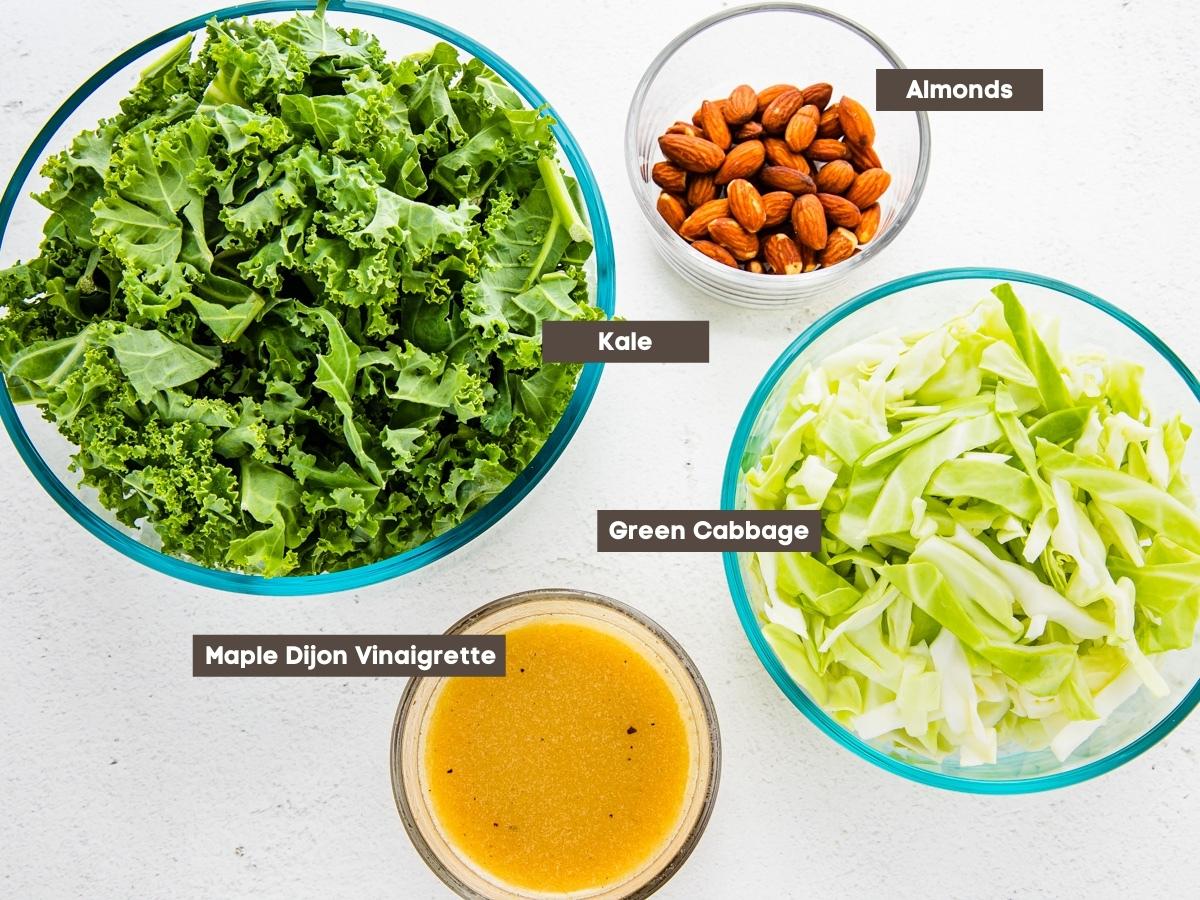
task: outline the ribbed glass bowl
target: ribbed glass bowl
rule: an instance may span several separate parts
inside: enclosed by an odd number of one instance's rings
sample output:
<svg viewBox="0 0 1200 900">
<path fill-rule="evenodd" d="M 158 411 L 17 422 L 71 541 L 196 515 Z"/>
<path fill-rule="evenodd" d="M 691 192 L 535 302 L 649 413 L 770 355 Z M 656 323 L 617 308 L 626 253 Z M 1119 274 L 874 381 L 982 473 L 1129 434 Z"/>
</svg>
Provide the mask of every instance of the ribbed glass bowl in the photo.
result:
<svg viewBox="0 0 1200 900">
<path fill-rule="evenodd" d="M 896 54 L 876 36 L 858 24 L 828 10 L 795 3 L 761 3 L 726 10 L 697 23 L 673 39 L 652 62 L 636 88 L 626 122 L 625 145 L 627 175 L 656 247 L 667 264 L 689 283 L 712 296 L 735 305 L 773 309 L 797 305 L 834 289 L 888 246 L 911 217 L 922 194 L 929 164 L 930 128 L 925 112 L 879 112 L 872 109 L 877 68 L 904 68 Z M 754 274 L 725 266 L 696 251 L 666 224 L 655 207 L 661 189 L 650 179 L 653 164 L 663 159 L 656 140 L 676 120 L 688 120 L 703 99 L 726 97 L 734 87 L 745 82 L 758 90 L 777 83 L 804 85 L 823 81 L 833 84 L 834 99 L 846 94 L 867 105 L 877 126 L 876 150 L 893 181 L 881 200 L 882 220 L 876 236 L 855 256 L 830 268 L 794 275 Z"/>
<path fill-rule="evenodd" d="M 823 316 L 798 336 L 772 365 L 751 398 L 737 428 L 723 475 L 722 508 L 745 509 L 743 474 L 756 465 L 796 374 L 806 365 L 816 365 L 836 351 L 890 329 L 902 334 L 938 326 L 983 298 L 994 284 L 1008 281 L 1029 311 L 1059 319 L 1062 346 L 1066 349 L 1100 348 L 1112 357 L 1133 360 L 1145 366 L 1144 389 L 1155 410 L 1167 415 L 1178 410 L 1194 429 L 1200 425 L 1200 381 L 1163 342 L 1129 314 L 1086 291 L 1043 276 L 1003 269 L 963 268 L 927 272 L 892 281 L 858 296 Z M 750 553 L 724 554 L 726 577 L 741 624 L 759 659 L 785 695 L 823 732 L 863 759 L 916 782 L 959 791 L 992 794 L 1012 794 L 1045 790 L 1074 784 L 1117 768 L 1163 739 L 1200 701 L 1200 644 L 1162 656 L 1159 667 L 1172 692 L 1159 700 L 1143 689 L 1125 703 L 1063 763 L 1048 750 L 1029 752 L 1002 747 L 996 764 L 962 767 L 954 759 L 938 762 L 898 753 L 861 739 L 830 717 L 789 675 L 761 632 L 764 585 L 749 565 Z M 1191 447 L 1184 467 L 1195 483 L 1200 470 L 1200 449 Z"/>
<path fill-rule="evenodd" d="M 160 553 L 149 530 L 136 531 L 121 524 L 99 504 L 93 491 L 76 488 L 78 478 L 67 469 L 74 449 L 33 405 L 14 406 L 6 387 L 0 390 L 0 418 L 29 470 L 68 514 L 107 545 L 158 571 L 208 587 L 259 595 L 299 595 L 356 588 L 403 574 L 440 559 L 487 530 L 516 505 L 548 471 L 576 431 L 594 395 L 603 365 L 585 364 L 565 413 L 538 454 L 508 487 L 458 526 L 408 551 L 369 565 L 325 574 L 269 578 L 208 568 Z M 113 113 L 145 67 L 165 45 L 190 32 L 201 31 L 207 21 L 260 16 L 284 18 L 294 12 L 316 9 L 313 0 L 262 0 L 219 9 L 182 22 L 141 41 L 98 71 L 70 96 L 43 127 L 21 159 L 0 200 L 0 268 L 36 255 L 47 212 L 28 196 L 44 184 L 38 172 L 44 160 L 82 130 Z M 374 33 L 392 58 L 426 49 L 439 39 L 454 45 L 467 55 L 479 58 L 509 83 L 533 109 L 548 104 L 543 95 L 507 62 L 473 39 L 436 21 L 389 6 L 355 0 L 331 0 L 326 14 L 331 23 Z M 561 121 L 554 126 L 564 168 L 579 182 L 596 248 L 588 267 L 592 301 L 611 316 L 615 305 L 614 259 L 609 225 L 597 183 L 578 144 Z"/>
</svg>

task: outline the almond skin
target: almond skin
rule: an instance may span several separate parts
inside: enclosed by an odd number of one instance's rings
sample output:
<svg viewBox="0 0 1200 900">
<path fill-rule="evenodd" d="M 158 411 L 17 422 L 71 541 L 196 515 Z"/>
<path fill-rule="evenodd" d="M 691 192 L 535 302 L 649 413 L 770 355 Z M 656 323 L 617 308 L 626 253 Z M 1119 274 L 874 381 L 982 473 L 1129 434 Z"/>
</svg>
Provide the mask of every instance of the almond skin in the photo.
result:
<svg viewBox="0 0 1200 900">
<path fill-rule="evenodd" d="M 729 204 L 727 199 L 717 199 L 705 204 L 692 212 L 682 224 L 679 230 L 680 235 L 689 240 L 696 240 L 706 237 L 708 233 L 708 224 L 719 217 L 728 216 L 729 212 Z"/>
<path fill-rule="evenodd" d="M 764 241 L 762 245 L 763 257 L 774 273 L 790 275 L 799 274 L 803 271 L 803 263 L 801 253 L 795 242 L 785 234 L 773 234 Z"/>
<path fill-rule="evenodd" d="M 840 138 L 843 134 L 839 117 L 838 104 L 833 104 L 822 113 L 819 121 L 818 130 L 818 138 Z"/>
<path fill-rule="evenodd" d="M 692 122 L 698 128 L 703 126 L 701 115 L 703 104 L 693 113 Z M 726 101 L 723 98 L 722 99 L 704 102 L 713 102 L 717 107 L 718 111 L 724 116 L 724 109 Z"/>
<path fill-rule="evenodd" d="M 798 170 L 780 166 L 767 166 L 762 170 L 761 179 L 764 185 L 774 190 L 782 190 L 798 195 L 816 192 L 816 184 L 810 176 Z"/>
<path fill-rule="evenodd" d="M 790 120 L 804 104 L 803 94 L 797 90 L 792 90 L 781 93 L 762 111 L 761 122 L 765 130 L 769 133 L 778 133 L 783 131 Z"/>
<path fill-rule="evenodd" d="M 796 200 L 796 196 L 786 191 L 773 191 L 762 196 L 765 215 L 764 227 L 771 227 L 779 225 L 787 221 Z"/>
<path fill-rule="evenodd" d="M 779 95 L 787 91 L 797 90 L 796 85 L 786 84 L 777 84 L 766 88 L 758 92 L 756 100 L 756 112 L 761 114 Z"/>
<path fill-rule="evenodd" d="M 855 228 L 861 220 L 861 212 L 857 206 L 845 198 L 837 195 L 817 192 L 816 196 L 830 221 L 836 225 L 845 228 Z"/>
<path fill-rule="evenodd" d="M 665 191 L 676 194 L 683 194 L 686 189 L 686 172 L 682 169 L 669 162 L 663 161 L 655 164 L 652 168 L 652 181 Z"/>
<path fill-rule="evenodd" d="M 693 242 L 691 246 L 706 256 L 715 261 L 734 268 L 738 268 L 738 263 L 734 258 L 726 249 L 711 241 L 705 240 L 698 240 Z"/>
<path fill-rule="evenodd" d="M 700 123 L 709 141 L 715 144 L 723 150 L 728 150 L 732 142 L 732 138 L 720 106 L 712 101 L 704 101 L 701 106 L 700 117 Z"/>
<path fill-rule="evenodd" d="M 839 227 L 833 231 L 830 235 L 825 249 L 818 254 L 818 260 L 822 266 L 827 267 L 839 263 L 851 257 L 857 248 L 857 240 L 854 234 L 845 228 Z"/>
<path fill-rule="evenodd" d="M 825 83 L 816 83 L 803 89 L 804 100 L 805 104 L 810 104 L 816 106 L 818 110 L 824 110 L 831 100 L 833 90 L 832 85 Z"/>
<path fill-rule="evenodd" d="M 754 121 L 750 121 L 739 127 L 734 136 L 735 140 L 742 141 L 760 138 L 765 133 L 760 122 Z"/>
<path fill-rule="evenodd" d="M 848 147 L 849 153 L 849 159 L 858 171 L 865 171 L 872 168 L 882 168 L 882 164 L 879 157 L 872 146 L 862 148 L 851 145 Z"/>
<path fill-rule="evenodd" d="M 806 174 L 811 174 L 811 168 L 809 162 L 802 154 L 793 152 L 784 139 L 776 137 L 770 137 L 763 140 L 767 161 L 770 165 L 783 166 L 798 170 Z"/>
<path fill-rule="evenodd" d="M 726 217 L 719 217 L 708 223 L 708 231 L 713 240 L 729 251 L 736 260 L 747 261 L 753 259 L 758 255 L 760 247 L 757 236 L 743 229 L 734 218 Z"/>
<path fill-rule="evenodd" d="M 766 213 L 761 194 L 750 182 L 744 179 L 735 179 L 729 183 L 727 190 L 731 216 L 747 231 L 753 233 L 758 231 L 765 225 Z"/>
<path fill-rule="evenodd" d="M 687 217 L 686 210 L 681 201 L 675 196 L 666 192 L 661 192 L 658 198 L 656 206 L 660 214 L 673 231 L 678 232 Z"/>
<path fill-rule="evenodd" d="M 675 122 L 666 131 L 667 134 L 681 134 L 696 137 L 704 138 L 703 130 L 697 125 L 692 123 L 679 122 Z"/>
<path fill-rule="evenodd" d="M 716 173 L 715 179 L 716 185 L 724 185 L 736 178 L 750 178 L 761 168 L 765 159 L 765 150 L 763 144 L 756 140 L 749 140 L 734 146 Z"/>
<path fill-rule="evenodd" d="M 687 178 L 686 200 L 690 208 L 695 209 L 716 198 L 716 189 L 713 175 L 692 173 Z"/>
<path fill-rule="evenodd" d="M 814 250 L 821 250 L 827 245 L 828 229 L 825 210 L 816 195 L 808 194 L 797 198 L 791 210 L 791 220 L 797 240 L 804 246 Z"/>
<path fill-rule="evenodd" d="M 719 170 L 725 160 L 725 152 L 714 143 L 694 136 L 679 134 L 666 134 L 659 138 L 659 146 L 665 156 L 681 168 L 691 172 L 704 173 Z"/>
<path fill-rule="evenodd" d="M 864 171 L 858 175 L 845 195 L 846 199 L 861 210 L 875 203 L 886 191 L 890 185 L 891 177 L 883 168 L 872 168 Z"/>
<path fill-rule="evenodd" d="M 848 158 L 849 150 L 841 141 L 833 139 L 818 138 L 811 143 L 807 150 L 808 155 L 814 160 L 826 162 L 835 160 Z"/>
<path fill-rule="evenodd" d="M 868 111 L 861 103 L 847 96 L 843 96 L 838 103 L 840 122 L 848 143 L 860 148 L 871 147 L 875 138 L 875 127 Z"/>
<path fill-rule="evenodd" d="M 734 88 L 727 99 L 724 109 L 726 121 L 731 125 L 743 125 L 750 121 L 757 112 L 757 94 L 750 85 L 744 84 Z"/>
<path fill-rule="evenodd" d="M 784 138 L 787 145 L 792 151 L 799 153 L 805 150 L 817 136 L 818 121 L 803 111 L 809 108 L 815 109 L 815 107 L 804 107 L 791 117 L 785 129 Z"/>
<path fill-rule="evenodd" d="M 816 177 L 818 190 L 823 193 L 842 194 L 853 184 L 856 176 L 853 166 L 845 160 L 836 160 L 828 163 L 821 168 Z"/>
<path fill-rule="evenodd" d="M 860 222 L 855 231 L 856 239 L 860 245 L 867 243 L 874 237 L 878 230 L 881 218 L 881 208 L 877 202 L 862 210 Z"/>
</svg>

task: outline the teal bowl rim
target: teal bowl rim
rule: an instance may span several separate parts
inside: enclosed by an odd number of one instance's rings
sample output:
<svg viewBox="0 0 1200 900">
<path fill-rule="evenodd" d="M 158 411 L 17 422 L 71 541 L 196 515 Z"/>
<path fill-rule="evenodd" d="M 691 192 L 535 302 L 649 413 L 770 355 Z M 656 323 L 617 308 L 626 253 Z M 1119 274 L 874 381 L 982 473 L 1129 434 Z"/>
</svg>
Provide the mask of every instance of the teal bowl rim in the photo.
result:
<svg viewBox="0 0 1200 900">
<path fill-rule="evenodd" d="M 75 491 L 55 475 L 25 432 L 5 384 L 0 376 L 0 418 L 22 459 L 49 495 L 77 522 L 110 547 L 156 571 L 201 586 L 254 595 L 293 596 L 356 589 L 413 571 L 444 557 L 480 535 L 515 507 L 550 469 L 576 431 L 595 394 L 604 364 L 588 363 L 584 366 L 564 414 L 539 452 L 505 489 L 465 522 L 415 548 L 366 566 L 318 575 L 267 577 L 212 569 L 162 553 L 143 544 L 99 516 L 79 500 Z M 362 0 L 329 0 L 328 12 L 360 14 L 408 25 L 454 45 L 482 61 L 504 78 L 534 108 L 544 106 L 557 123 L 551 126 L 584 195 L 593 236 L 597 276 L 596 304 L 611 318 L 615 308 L 615 265 L 610 226 L 597 182 L 577 141 L 539 91 L 500 56 L 465 34 L 422 15 Z M 147 38 L 117 56 L 75 90 L 44 125 L 22 157 L 0 200 L 0 243 L 25 184 L 38 159 L 68 117 L 105 81 L 147 52 L 204 26 L 205 22 L 272 13 L 315 10 L 319 4 L 314 0 L 261 0 L 230 6 L 188 19 Z"/>
<path fill-rule="evenodd" d="M 789 676 L 763 636 L 742 579 L 737 553 L 727 552 L 723 556 L 726 577 L 741 625 L 761 663 L 787 698 L 826 735 L 861 758 L 885 770 L 922 784 L 960 792 L 996 795 L 1031 793 L 1074 785 L 1110 771 L 1140 755 L 1166 736 L 1200 703 L 1200 679 L 1162 720 L 1135 740 L 1099 759 L 1070 770 L 1033 777 L 988 781 L 929 771 L 897 760 L 856 737 L 821 710 Z M 1162 340 L 1131 315 L 1099 297 L 1063 281 L 1023 271 L 988 267 L 962 267 L 933 270 L 896 279 L 864 292 L 823 315 L 795 338 L 768 370 L 751 397 L 737 427 L 725 467 L 721 497 L 722 509 L 733 509 L 742 457 L 757 417 L 780 378 L 812 342 L 853 313 L 881 299 L 918 286 L 945 281 L 968 280 L 1014 281 L 1047 288 L 1077 299 L 1122 323 L 1160 353 L 1200 402 L 1200 380 Z"/>
</svg>

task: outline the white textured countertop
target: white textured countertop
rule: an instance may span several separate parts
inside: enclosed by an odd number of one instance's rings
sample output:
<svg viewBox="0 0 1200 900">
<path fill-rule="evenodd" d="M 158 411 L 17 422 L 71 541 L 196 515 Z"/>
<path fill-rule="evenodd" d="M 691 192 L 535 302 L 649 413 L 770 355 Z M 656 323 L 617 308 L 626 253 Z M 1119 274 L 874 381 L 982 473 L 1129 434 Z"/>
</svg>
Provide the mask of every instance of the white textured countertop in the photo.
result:
<svg viewBox="0 0 1200 900">
<path fill-rule="evenodd" d="M 622 169 L 622 132 L 628 99 L 646 64 L 666 41 L 717 4 L 598 2 L 524 4 L 416 1 L 409 6 L 469 32 L 508 59 L 548 96 L 580 141 L 603 187 L 616 238 L 620 313 L 632 318 L 710 318 L 713 362 L 707 366 L 609 366 L 586 422 L 553 471 L 502 524 L 451 557 L 398 581 L 347 594 L 303 599 L 251 599 L 180 584 L 111 552 L 73 523 L 28 475 L 7 438 L 0 438 L 0 716 L 0 895 L 8 897 L 438 897 L 447 894 L 409 845 L 393 806 L 387 768 L 389 731 L 400 680 L 192 680 L 189 643 L 192 633 L 439 632 L 469 609 L 504 593 L 567 584 L 609 594 L 645 610 L 677 636 L 705 674 L 720 715 L 726 757 L 717 809 L 699 848 L 662 896 L 930 897 L 1147 896 L 1176 894 L 1195 882 L 1195 839 L 1200 830 L 1200 717 L 1193 717 L 1150 752 L 1104 778 L 1049 794 L 1004 799 L 956 795 L 910 784 L 858 760 L 823 736 L 782 696 L 753 656 L 736 622 L 717 555 L 595 554 L 593 508 L 714 506 L 733 425 L 769 360 L 818 312 L 766 313 L 732 309 L 693 292 L 664 270 L 649 244 Z M 934 113 L 932 169 L 924 199 L 908 229 L 833 302 L 894 276 L 946 265 L 991 264 L 1039 271 L 1078 284 L 1131 310 L 1193 366 L 1200 364 L 1196 311 L 1200 259 L 1188 248 L 1200 225 L 1192 161 L 1200 145 L 1195 98 L 1200 19 L 1186 2 L 890 3 L 847 0 L 833 6 L 883 36 L 910 66 L 1046 68 L 1045 113 Z M 154 31 L 207 9 L 196 0 L 109 0 L 103 3 L 3 0 L 5 51 L 0 57 L 0 172 L 7 173 L 59 100 L 116 53 Z"/>
</svg>

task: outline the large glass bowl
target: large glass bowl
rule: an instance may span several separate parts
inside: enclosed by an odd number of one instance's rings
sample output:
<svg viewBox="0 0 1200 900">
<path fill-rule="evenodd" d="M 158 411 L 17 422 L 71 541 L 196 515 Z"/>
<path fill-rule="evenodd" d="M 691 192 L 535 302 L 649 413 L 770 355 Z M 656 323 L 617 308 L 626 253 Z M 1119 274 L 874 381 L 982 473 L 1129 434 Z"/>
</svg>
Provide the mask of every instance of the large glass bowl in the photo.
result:
<svg viewBox="0 0 1200 900">
<path fill-rule="evenodd" d="M 746 82 L 758 90 L 777 83 L 807 84 L 825 81 L 833 85 L 835 99 L 846 94 L 873 108 L 876 69 L 904 67 L 899 58 L 885 43 L 861 25 L 827 10 L 801 4 L 772 2 L 742 6 L 720 12 L 696 24 L 674 38 L 652 62 L 635 90 L 626 122 L 625 145 L 627 174 L 657 250 L 669 266 L 689 283 L 716 298 L 736 305 L 775 309 L 799 304 L 831 291 L 890 244 L 911 217 L 922 194 L 929 164 L 930 130 L 926 112 L 870 111 L 877 127 L 876 148 L 893 181 L 880 201 L 883 216 L 877 234 L 856 256 L 829 268 L 796 275 L 762 275 L 730 268 L 699 253 L 669 227 L 655 208 L 660 189 L 651 179 L 652 164 L 663 159 L 656 140 L 675 120 L 687 120 L 702 100 L 727 96 L 733 87 Z"/>
<path fill-rule="evenodd" d="M 161 553 L 154 545 L 153 533 L 125 528 L 98 503 L 93 492 L 76 489 L 77 478 L 67 469 L 73 448 L 32 404 L 15 407 L 6 388 L 0 387 L 0 417 L 23 460 L 44 488 L 72 517 L 103 542 L 153 569 L 200 585 L 251 594 L 294 595 L 337 591 L 367 585 L 415 570 L 442 557 L 481 534 L 513 508 L 547 472 L 573 436 L 595 392 L 603 365 L 586 364 L 563 416 L 538 454 L 508 487 L 461 524 L 409 551 L 369 565 L 325 574 L 269 578 L 208 568 Z M 264 0 L 222 8 L 177 24 L 136 44 L 94 74 L 61 105 L 25 152 L 0 200 L 0 267 L 36 255 L 46 211 L 28 196 L 43 184 L 38 172 L 45 158 L 65 145 L 76 134 L 112 112 L 162 46 L 202 27 L 207 21 L 254 16 L 284 17 L 292 12 L 316 9 L 314 0 Z M 532 108 L 547 106 L 549 114 L 559 119 L 540 92 L 507 62 L 472 38 L 435 21 L 397 8 L 355 0 L 330 0 L 327 16 L 332 23 L 375 33 L 393 58 L 425 49 L 439 39 L 486 63 L 512 86 Z M 579 181 L 596 247 L 588 272 L 593 301 L 611 317 L 615 301 L 614 261 L 610 229 L 599 189 L 582 151 L 561 120 L 553 128 L 560 147 L 563 167 Z"/>
<path fill-rule="evenodd" d="M 765 374 L 740 420 L 725 468 L 722 492 L 723 509 L 745 508 L 742 474 L 756 465 L 791 384 L 801 368 L 865 338 L 893 328 L 901 334 L 939 325 L 984 297 L 995 283 L 1010 281 L 1028 310 L 1059 319 L 1062 347 L 1070 349 L 1101 348 L 1111 356 L 1133 360 L 1145 366 L 1144 388 L 1155 409 L 1167 415 L 1177 410 L 1194 429 L 1200 425 L 1200 381 L 1163 342 L 1129 314 L 1086 291 L 1049 278 L 1023 272 L 988 268 L 962 268 L 931 271 L 893 281 L 861 294 L 820 318 L 795 339 Z M 955 761 L 933 762 L 914 756 L 901 757 L 854 735 L 824 712 L 789 675 L 761 632 L 764 585 L 749 566 L 750 554 L 725 553 L 725 571 L 739 619 L 757 655 L 780 689 L 812 722 L 841 745 L 886 770 L 924 784 L 961 791 L 991 794 L 1025 793 L 1066 786 L 1105 773 L 1135 757 L 1165 737 L 1200 701 L 1200 644 L 1163 655 L 1160 666 L 1172 693 L 1162 699 L 1153 698 L 1143 689 L 1125 703 L 1063 763 L 1050 752 L 1002 751 L 995 765 L 961 767 Z M 1194 481 L 1200 469 L 1200 451 L 1192 447 L 1184 467 Z"/>
</svg>

